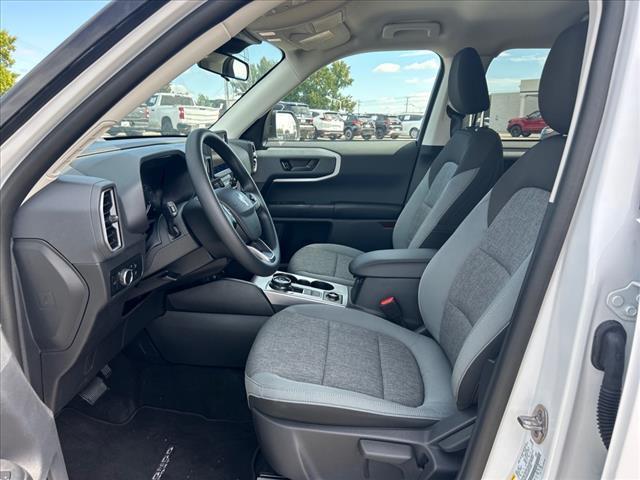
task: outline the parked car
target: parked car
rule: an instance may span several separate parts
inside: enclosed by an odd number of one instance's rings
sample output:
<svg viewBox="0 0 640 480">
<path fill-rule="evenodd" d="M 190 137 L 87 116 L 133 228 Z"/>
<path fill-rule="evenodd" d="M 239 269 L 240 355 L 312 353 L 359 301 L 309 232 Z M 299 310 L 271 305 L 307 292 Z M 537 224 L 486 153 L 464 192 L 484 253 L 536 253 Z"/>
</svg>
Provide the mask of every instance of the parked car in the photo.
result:
<svg viewBox="0 0 640 480">
<path fill-rule="evenodd" d="M 403 114 L 399 116 L 401 123 L 401 127 L 402 133 L 410 136 L 411 138 L 416 139 L 418 136 L 422 124 L 423 116 L 422 114 Z"/>
<path fill-rule="evenodd" d="M 315 115 L 313 119 L 314 133 L 315 138 L 327 137 L 333 140 L 342 137 L 344 128 L 344 123 L 340 118 L 337 112 L 333 111 L 326 111 L 322 110 Z"/>
<path fill-rule="evenodd" d="M 306 103 L 298 102 L 290 102 L 280 101 L 274 107 L 274 111 L 290 111 L 296 116 L 299 122 L 299 132 L 301 140 L 313 138 L 314 134 L 313 116 L 311 111 Z"/>
<path fill-rule="evenodd" d="M 367 140 L 371 139 L 375 132 L 375 126 L 374 122 L 370 117 L 364 116 L 359 116 L 352 114 L 346 116 L 344 124 L 344 136 L 346 140 L 352 140 L 355 136 L 360 135 L 363 139 Z"/>
<path fill-rule="evenodd" d="M 398 117 L 384 114 L 376 114 L 371 116 L 375 123 L 375 135 L 377 139 L 382 139 L 386 136 L 389 136 L 393 139 L 398 138 L 402 131 L 402 125 Z"/>
<path fill-rule="evenodd" d="M 149 109 L 145 104 L 137 107 L 123 118 L 119 123 L 108 130 L 108 134 L 115 136 L 122 133 L 127 136 L 141 136 L 148 130 L 149 124 Z"/>
<path fill-rule="evenodd" d="M 559 134 L 557 132 L 547 125 L 546 127 L 544 127 L 540 133 L 540 140 Z"/>
<path fill-rule="evenodd" d="M 183 134 L 188 134 L 192 129 L 199 128 L 207 128 L 215 122 L 219 117 L 220 109 L 206 106 L 197 106 L 193 97 L 187 94 L 169 93 L 158 93 L 149 98 L 146 105 L 149 112 L 149 130 L 158 131 L 165 135 L 178 133 Z"/>
<path fill-rule="evenodd" d="M 511 135 L 513 137 L 518 137 L 520 136 L 527 137 L 534 133 L 540 133 L 547 125 L 538 110 L 537 110 L 524 117 L 517 117 L 509 120 L 507 126 L 507 130 Z"/>
</svg>

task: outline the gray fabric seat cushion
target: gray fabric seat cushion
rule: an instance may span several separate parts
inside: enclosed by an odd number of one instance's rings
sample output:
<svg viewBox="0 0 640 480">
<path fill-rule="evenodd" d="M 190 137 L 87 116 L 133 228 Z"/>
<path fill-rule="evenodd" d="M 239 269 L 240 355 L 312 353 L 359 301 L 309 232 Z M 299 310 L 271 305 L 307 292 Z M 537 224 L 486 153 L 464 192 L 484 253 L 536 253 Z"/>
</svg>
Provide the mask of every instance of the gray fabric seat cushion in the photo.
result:
<svg viewBox="0 0 640 480">
<path fill-rule="evenodd" d="M 294 420 L 322 423 L 355 425 L 369 422 L 378 426 L 404 426 L 429 424 L 454 412 L 455 404 L 450 387 L 451 367 L 445 355 L 435 341 L 372 315 L 356 310 L 316 305 L 303 305 L 287 308 L 274 316 L 263 326 L 252 348 L 246 367 L 246 388 L 252 407 L 269 414 Z"/>
<path fill-rule="evenodd" d="M 349 269 L 349 265 L 352 260 L 364 252 L 353 248 L 335 244 L 312 244 L 302 248 L 295 253 L 289 262 L 288 271 L 294 274 L 304 275 L 345 285 L 352 286 L 354 283 L 354 278 Z"/>
</svg>

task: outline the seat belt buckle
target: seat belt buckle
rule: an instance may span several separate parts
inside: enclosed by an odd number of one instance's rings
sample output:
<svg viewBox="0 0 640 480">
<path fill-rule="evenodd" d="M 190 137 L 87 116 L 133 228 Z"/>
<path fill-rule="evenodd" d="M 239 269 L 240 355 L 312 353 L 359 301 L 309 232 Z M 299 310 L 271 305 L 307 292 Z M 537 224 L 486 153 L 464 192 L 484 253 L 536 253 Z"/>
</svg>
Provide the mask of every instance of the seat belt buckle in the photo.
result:
<svg viewBox="0 0 640 480">
<path fill-rule="evenodd" d="M 405 326 L 401 307 L 394 296 L 390 296 L 383 299 L 379 302 L 379 307 L 387 319 L 395 323 Z"/>
</svg>

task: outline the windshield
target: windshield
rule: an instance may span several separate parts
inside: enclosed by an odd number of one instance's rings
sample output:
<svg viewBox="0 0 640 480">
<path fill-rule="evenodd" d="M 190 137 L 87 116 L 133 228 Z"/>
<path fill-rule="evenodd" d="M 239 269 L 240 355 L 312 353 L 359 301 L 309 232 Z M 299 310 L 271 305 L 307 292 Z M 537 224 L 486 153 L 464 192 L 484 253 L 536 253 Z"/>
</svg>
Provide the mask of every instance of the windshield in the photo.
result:
<svg viewBox="0 0 640 480">
<path fill-rule="evenodd" d="M 249 64 L 249 77 L 248 81 L 231 80 L 194 65 L 152 95 L 144 102 L 135 108 L 118 123 L 109 129 L 104 136 L 106 138 L 142 136 L 186 136 L 192 130 L 198 128 L 208 128 L 217 122 L 219 118 L 256 83 L 268 73 L 283 57 L 282 51 L 269 43 L 265 42 L 257 45 L 251 45 L 235 56 Z M 309 114 L 308 106 L 304 105 L 297 105 L 290 108 L 297 114 Z"/>
<path fill-rule="evenodd" d="M 325 112 L 323 116 L 324 116 L 325 119 L 330 120 L 335 120 L 339 119 L 339 117 L 337 113 L 333 112 Z"/>
</svg>

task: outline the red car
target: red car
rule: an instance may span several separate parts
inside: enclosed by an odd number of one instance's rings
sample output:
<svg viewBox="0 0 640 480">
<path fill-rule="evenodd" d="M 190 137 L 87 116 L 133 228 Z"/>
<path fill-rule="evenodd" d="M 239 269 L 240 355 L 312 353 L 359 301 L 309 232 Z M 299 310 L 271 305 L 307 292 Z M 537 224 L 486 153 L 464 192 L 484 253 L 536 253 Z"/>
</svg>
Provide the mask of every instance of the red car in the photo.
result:
<svg viewBox="0 0 640 480">
<path fill-rule="evenodd" d="M 513 118 L 508 121 L 507 130 L 511 135 L 513 137 L 518 137 L 520 136 L 527 137 L 534 133 L 540 133 L 547 125 L 539 111 L 535 111 L 524 117 Z"/>
</svg>

